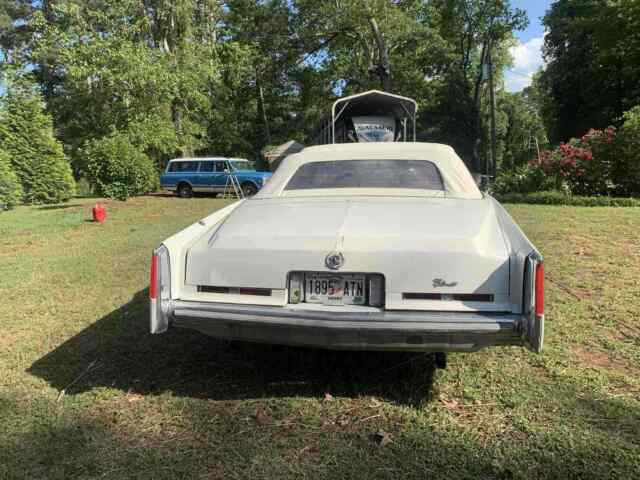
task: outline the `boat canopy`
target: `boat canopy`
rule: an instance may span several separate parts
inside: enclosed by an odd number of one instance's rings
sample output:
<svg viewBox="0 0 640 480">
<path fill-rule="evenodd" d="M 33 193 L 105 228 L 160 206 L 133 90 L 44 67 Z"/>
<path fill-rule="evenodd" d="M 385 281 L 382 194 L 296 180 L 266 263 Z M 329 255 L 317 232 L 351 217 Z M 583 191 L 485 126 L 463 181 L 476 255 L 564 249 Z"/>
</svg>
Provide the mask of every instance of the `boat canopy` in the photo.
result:
<svg viewBox="0 0 640 480">
<path fill-rule="evenodd" d="M 333 103 L 330 116 L 323 121 L 319 129 L 315 140 L 315 144 L 342 143 L 376 141 L 408 141 L 409 135 L 415 143 L 416 137 L 416 116 L 418 108 L 416 101 L 410 98 L 377 90 L 371 90 L 362 93 L 340 98 Z"/>
</svg>

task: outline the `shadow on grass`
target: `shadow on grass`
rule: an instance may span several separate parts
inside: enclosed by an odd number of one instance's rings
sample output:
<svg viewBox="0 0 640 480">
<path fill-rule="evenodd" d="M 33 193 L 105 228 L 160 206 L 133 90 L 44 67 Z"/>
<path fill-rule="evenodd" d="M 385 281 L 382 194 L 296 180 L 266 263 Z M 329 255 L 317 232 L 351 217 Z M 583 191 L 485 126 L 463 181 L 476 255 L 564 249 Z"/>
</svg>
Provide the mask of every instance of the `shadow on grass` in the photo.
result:
<svg viewBox="0 0 640 480">
<path fill-rule="evenodd" d="M 199 402 L 181 410 L 178 418 L 158 423 L 157 428 L 149 428 L 148 418 L 129 419 L 130 406 L 124 405 L 122 411 L 85 410 L 65 412 L 40 399 L 34 399 L 29 406 L 41 416 L 16 434 L 0 437 L 0 478 L 13 479 L 125 478 L 146 479 L 182 478 L 213 479 L 242 478 L 263 479 L 286 478 L 453 478 L 448 472 L 463 472 L 468 478 L 499 479 L 513 478 L 509 470 L 495 465 L 490 455 L 480 454 L 480 447 L 472 440 L 444 434 L 428 429 L 413 431 L 384 448 L 379 447 L 364 435 L 354 433 L 322 432 L 300 429 L 283 432 L 276 429 L 249 423 L 238 432 L 229 432 L 228 428 L 241 422 L 234 417 L 235 411 L 229 403 L 214 403 L 215 411 L 209 408 L 207 402 Z M 10 422 L 25 415 L 24 406 L 14 402 L 0 403 L 0 412 L 4 421 Z"/>
<path fill-rule="evenodd" d="M 127 392 L 154 394 L 170 391 L 179 396 L 202 397 L 219 400 L 260 398 L 278 396 L 322 396 L 326 392 L 342 396 L 376 395 L 406 405 L 418 405 L 431 398 L 435 369 L 430 356 L 398 353 L 347 352 L 223 342 L 192 331 L 173 329 L 163 335 L 153 336 L 148 333 L 147 290 L 137 292 L 130 302 L 102 318 L 34 363 L 28 371 L 44 379 L 59 391 L 64 390 L 67 395 L 89 390 L 95 387 L 115 387 Z"/>
<path fill-rule="evenodd" d="M 158 191 L 160 192 L 155 192 L 147 194 L 147 196 L 154 198 L 167 198 L 171 197 L 180 198 L 177 195 L 171 192 L 163 191 Z"/>
<path fill-rule="evenodd" d="M 0 478 L 22 478 L 14 472 L 24 472 L 24 478 L 106 477 L 111 478 L 367 478 L 633 478 L 640 469 L 636 446 L 640 440 L 640 410 L 624 406 L 619 400 L 603 398 L 570 381 L 560 379 L 552 386 L 563 401 L 558 412 L 536 407 L 540 429 L 513 422 L 511 433 L 492 437 L 488 442 L 460 418 L 443 427 L 442 423 L 428 421 L 429 409 L 419 413 L 424 421 L 401 417 L 401 408 L 389 418 L 342 426 L 334 422 L 320 427 L 322 415 L 331 415 L 331 403 L 317 402 L 321 419 L 280 427 L 282 418 L 302 415 L 294 404 L 280 402 L 271 413 L 274 423 L 265 425 L 249 418 L 257 403 L 232 401 L 276 397 L 321 397 L 328 391 L 335 396 L 378 395 L 405 405 L 415 405 L 433 396 L 433 365 L 400 355 L 267 348 L 239 349 L 195 332 L 177 330 L 155 337 L 147 333 L 147 291 L 140 291 L 125 305 L 105 316 L 34 363 L 28 371 L 69 396 L 99 388 L 116 388 L 128 393 L 152 396 L 170 392 L 171 396 L 140 411 L 122 395 L 109 400 L 109 404 L 92 403 L 90 408 L 58 409 L 59 403 L 34 396 L 28 410 L 39 420 L 0 443 Z M 25 415 L 24 403 L 0 400 L 0 416 L 11 426 Z M 393 433 L 393 441 L 383 449 L 369 438 L 379 427 Z M 533 391 L 530 396 L 551 391 L 551 387 Z M 191 397 L 190 402 L 174 401 L 173 397 Z M 162 412 L 157 419 L 153 415 L 156 408 Z M 543 397 L 527 402 L 545 402 Z"/>
<path fill-rule="evenodd" d="M 79 204 L 55 204 L 53 205 L 45 205 L 37 207 L 38 210 L 59 210 L 73 208 L 83 207 L 85 205 Z"/>
</svg>

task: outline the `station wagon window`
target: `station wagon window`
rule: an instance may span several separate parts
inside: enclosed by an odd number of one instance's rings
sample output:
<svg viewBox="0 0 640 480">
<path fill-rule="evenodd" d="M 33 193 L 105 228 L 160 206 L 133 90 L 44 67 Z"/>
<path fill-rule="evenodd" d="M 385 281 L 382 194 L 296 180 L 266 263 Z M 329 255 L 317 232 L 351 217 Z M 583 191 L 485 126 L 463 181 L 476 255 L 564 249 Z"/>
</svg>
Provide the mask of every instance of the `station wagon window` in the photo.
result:
<svg viewBox="0 0 640 480">
<path fill-rule="evenodd" d="M 216 172 L 225 172 L 228 168 L 225 161 L 221 160 L 223 161 L 217 161 L 215 162 L 215 166 Z"/>
<path fill-rule="evenodd" d="M 195 161 L 180 161 L 178 162 L 172 162 L 169 167 L 169 172 L 198 172 L 198 166 L 199 162 Z"/>
<path fill-rule="evenodd" d="M 214 172 L 215 163 L 212 161 L 202 161 L 200 167 L 200 172 L 209 173 Z"/>
<path fill-rule="evenodd" d="M 231 160 L 230 162 L 233 167 L 237 170 L 246 170 L 255 171 L 256 169 L 254 162 L 253 162 L 246 160 Z"/>
<path fill-rule="evenodd" d="M 434 163 L 426 160 L 341 160 L 339 161 L 323 161 L 304 164 L 297 170 L 286 186 L 284 190 L 322 189 L 353 188 L 376 188 L 432 190 L 445 191 L 442 178 L 438 169 Z"/>
</svg>

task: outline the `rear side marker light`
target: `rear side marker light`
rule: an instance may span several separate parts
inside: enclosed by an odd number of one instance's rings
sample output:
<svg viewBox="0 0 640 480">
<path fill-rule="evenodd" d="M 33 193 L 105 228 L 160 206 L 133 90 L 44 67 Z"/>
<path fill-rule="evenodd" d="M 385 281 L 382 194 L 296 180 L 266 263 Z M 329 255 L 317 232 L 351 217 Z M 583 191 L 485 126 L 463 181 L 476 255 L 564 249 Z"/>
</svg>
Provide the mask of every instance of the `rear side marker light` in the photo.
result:
<svg viewBox="0 0 640 480">
<path fill-rule="evenodd" d="M 544 316 L 544 264 L 539 262 L 536 266 L 535 279 L 535 314 L 538 316 Z"/>
<path fill-rule="evenodd" d="M 149 296 L 150 299 L 157 299 L 158 262 L 158 256 L 153 253 L 151 261 L 150 273 Z"/>
<path fill-rule="evenodd" d="M 153 253 L 151 260 L 150 271 L 149 297 L 150 313 L 150 331 L 155 334 L 164 332 L 168 329 L 170 318 L 171 299 L 170 270 L 170 261 L 168 249 L 164 245 L 160 245 Z"/>
</svg>

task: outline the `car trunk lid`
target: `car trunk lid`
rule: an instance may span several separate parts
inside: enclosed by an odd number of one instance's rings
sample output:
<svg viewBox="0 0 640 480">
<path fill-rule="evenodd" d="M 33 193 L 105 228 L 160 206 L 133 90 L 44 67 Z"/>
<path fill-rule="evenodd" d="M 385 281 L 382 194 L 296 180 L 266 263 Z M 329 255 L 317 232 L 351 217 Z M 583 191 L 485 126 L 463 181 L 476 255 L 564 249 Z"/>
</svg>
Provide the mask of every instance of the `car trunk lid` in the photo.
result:
<svg viewBox="0 0 640 480">
<path fill-rule="evenodd" d="M 387 308 L 434 308 L 433 299 L 405 298 L 404 294 L 488 294 L 502 298 L 508 294 L 509 255 L 491 203 L 484 200 L 464 200 L 445 198 L 351 198 L 347 199 L 320 199 L 316 198 L 251 200 L 244 203 L 213 233 L 204 237 L 190 249 L 187 256 L 186 283 L 190 285 L 205 285 L 275 289 L 286 289 L 287 274 L 293 271 L 330 271 L 324 263 L 330 252 L 341 252 L 345 261 L 339 272 L 379 273 L 385 276 Z"/>
</svg>

